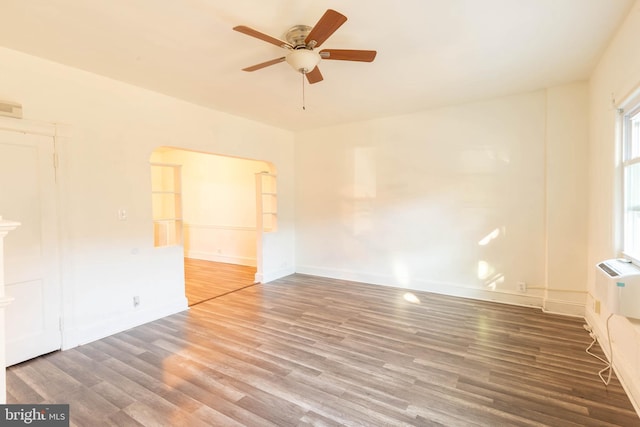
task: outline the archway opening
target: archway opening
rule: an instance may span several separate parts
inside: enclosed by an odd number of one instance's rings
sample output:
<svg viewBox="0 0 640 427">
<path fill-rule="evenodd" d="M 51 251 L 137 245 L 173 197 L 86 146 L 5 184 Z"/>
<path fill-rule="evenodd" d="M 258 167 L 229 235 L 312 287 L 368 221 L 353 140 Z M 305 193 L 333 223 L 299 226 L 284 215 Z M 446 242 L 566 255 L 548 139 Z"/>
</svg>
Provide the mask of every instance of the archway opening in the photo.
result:
<svg viewBox="0 0 640 427">
<path fill-rule="evenodd" d="M 262 258 L 262 251 L 259 226 L 262 218 L 261 207 L 257 206 L 261 198 L 256 187 L 256 175 L 274 173 L 272 165 L 264 161 L 238 158 L 171 147 L 158 147 L 151 155 L 152 197 L 155 246 L 182 246 L 184 250 L 185 272 L 185 292 L 190 306 L 234 291 L 253 284 Z"/>
</svg>

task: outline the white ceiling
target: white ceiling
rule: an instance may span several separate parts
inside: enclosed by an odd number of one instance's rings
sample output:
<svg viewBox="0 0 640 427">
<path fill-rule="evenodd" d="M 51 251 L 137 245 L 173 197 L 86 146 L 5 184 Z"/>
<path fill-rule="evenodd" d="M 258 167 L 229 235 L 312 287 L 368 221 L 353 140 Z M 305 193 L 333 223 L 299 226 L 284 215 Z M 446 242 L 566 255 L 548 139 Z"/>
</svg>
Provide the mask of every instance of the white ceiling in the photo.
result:
<svg viewBox="0 0 640 427">
<path fill-rule="evenodd" d="M 536 89 L 588 78 L 599 56 L 633 4 L 633 0 L 400 0 L 336 1 L 312 0 L 0 0 L 0 45 L 140 86 L 198 104 L 283 128 L 297 130 L 406 113 L 427 108 Z M 280 39 L 288 28 L 299 23 L 313 26 L 328 7 L 347 15 L 348 21 L 323 44 L 321 48 L 371 49 L 379 51 L 373 63 L 322 60 L 320 66 L 325 81 L 305 87 L 307 109 L 302 111 L 302 78 L 284 62 L 255 72 L 243 72 L 242 68 L 285 55 L 281 48 L 231 30 L 235 25 L 246 25 Z"/>
</svg>

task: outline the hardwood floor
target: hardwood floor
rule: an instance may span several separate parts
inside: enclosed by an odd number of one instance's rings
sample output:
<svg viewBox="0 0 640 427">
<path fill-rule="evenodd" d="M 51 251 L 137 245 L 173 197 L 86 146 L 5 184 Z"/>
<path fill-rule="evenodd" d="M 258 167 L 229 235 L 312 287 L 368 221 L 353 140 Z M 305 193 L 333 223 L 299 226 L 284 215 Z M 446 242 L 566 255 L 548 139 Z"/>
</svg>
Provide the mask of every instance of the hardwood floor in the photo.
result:
<svg viewBox="0 0 640 427">
<path fill-rule="evenodd" d="M 185 258 L 185 291 L 189 306 L 229 293 L 253 284 L 255 277 L 256 268 L 254 267 L 201 260 Z"/>
<path fill-rule="evenodd" d="M 539 310 L 416 292 L 420 304 L 403 300 L 404 290 L 294 274 L 266 285 L 256 285 L 197 305 L 188 310 L 77 348 L 50 354 L 7 369 L 8 403 L 70 403 L 72 425 L 221 426 L 386 426 L 637 426 L 640 421 L 615 376 L 606 388 L 596 374 L 602 364 L 584 352 L 590 340 L 581 320 L 543 313 Z"/>
</svg>

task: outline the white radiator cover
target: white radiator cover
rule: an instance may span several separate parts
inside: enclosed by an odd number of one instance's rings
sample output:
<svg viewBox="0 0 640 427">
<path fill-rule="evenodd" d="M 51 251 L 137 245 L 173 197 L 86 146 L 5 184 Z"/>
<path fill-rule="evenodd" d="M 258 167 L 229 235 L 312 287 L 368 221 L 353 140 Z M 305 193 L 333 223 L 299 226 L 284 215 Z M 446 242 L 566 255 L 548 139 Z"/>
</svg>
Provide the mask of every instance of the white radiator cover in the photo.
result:
<svg viewBox="0 0 640 427">
<path fill-rule="evenodd" d="M 632 263 L 619 259 L 610 259 L 598 263 L 596 267 L 596 297 L 606 303 L 607 308 L 610 313 L 636 319 L 640 319 L 640 268 Z"/>
</svg>

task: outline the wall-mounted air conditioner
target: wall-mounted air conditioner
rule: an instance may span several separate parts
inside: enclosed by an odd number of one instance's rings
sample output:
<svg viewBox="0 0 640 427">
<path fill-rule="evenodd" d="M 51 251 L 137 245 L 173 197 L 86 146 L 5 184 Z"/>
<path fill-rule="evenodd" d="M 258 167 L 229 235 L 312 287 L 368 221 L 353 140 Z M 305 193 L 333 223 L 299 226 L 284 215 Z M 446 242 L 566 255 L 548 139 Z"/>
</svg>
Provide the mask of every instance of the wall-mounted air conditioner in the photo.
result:
<svg viewBox="0 0 640 427">
<path fill-rule="evenodd" d="M 640 268 L 633 264 L 625 260 L 617 259 L 611 259 L 597 263 L 596 272 L 596 294 L 599 299 L 605 301 L 609 312 L 631 318 L 640 319 Z"/>
</svg>

